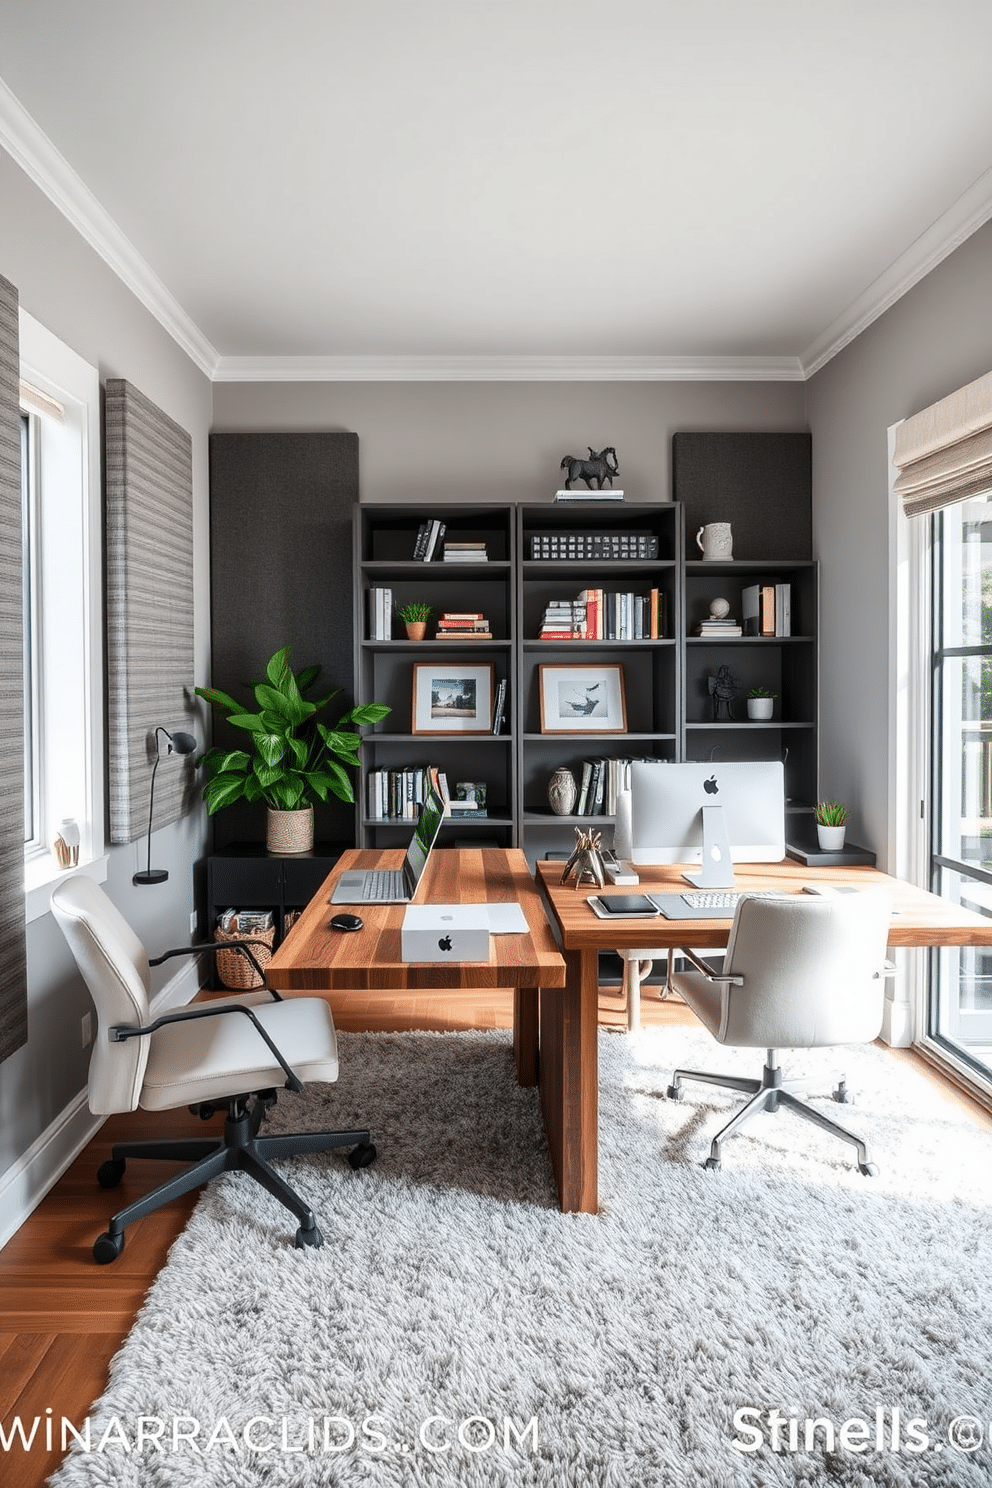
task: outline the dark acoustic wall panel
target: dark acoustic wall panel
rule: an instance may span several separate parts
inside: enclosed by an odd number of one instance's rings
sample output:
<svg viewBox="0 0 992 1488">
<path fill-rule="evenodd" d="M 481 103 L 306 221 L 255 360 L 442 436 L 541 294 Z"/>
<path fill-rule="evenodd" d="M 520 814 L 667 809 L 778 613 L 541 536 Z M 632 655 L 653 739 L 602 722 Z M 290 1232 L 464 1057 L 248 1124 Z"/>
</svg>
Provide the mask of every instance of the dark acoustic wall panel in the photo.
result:
<svg viewBox="0 0 992 1488">
<path fill-rule="evenodd" d="M 686 556 L 691 560 L 702 556 L 695 541 L 699 527 L 711 522 L 730 522 L 733 530 L 735 559 L 779 560 L 812 558 L 812 511 L 811 438 L 808 432 L 758 433 L 679 433 L 673 434 L 673 495 L 684 505 Z"/>
<path fill-rule="evenodd" d="M 265 662 L 287 644 L 294 669 L 316 662 L 322 666 L 321 694 L 339 686 L 341 711 L 353 702 L 352 579 L 352 518 L 358 495 L 358 436 L 350 433 L 214 433 L 210 440 L 212 630 L 212 685 L 250 701 L 242 686 L 263 680 Z M 265 808 L 237 805 L 215 815 L 215 846 L 265 840 Z M 354 832 L 354 808 L 335 801 L 316 808 L 316 833 L 319 840 L 352 841 Z M 243 742 L 215 718 L 216 741 Z M 339 717 L 332 704 L 329 722 Z"/>
</svg>

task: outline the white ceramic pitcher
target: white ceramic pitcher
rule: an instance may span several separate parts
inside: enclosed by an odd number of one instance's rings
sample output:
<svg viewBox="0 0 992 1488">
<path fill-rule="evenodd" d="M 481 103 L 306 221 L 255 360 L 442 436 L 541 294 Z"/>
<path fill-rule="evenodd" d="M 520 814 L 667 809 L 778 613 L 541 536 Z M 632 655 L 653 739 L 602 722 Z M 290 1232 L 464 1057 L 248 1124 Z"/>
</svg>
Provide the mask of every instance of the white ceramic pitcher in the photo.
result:
<svg viewBox="0 0 992 1488">
<path fill-rule="evenodd" d="M 698 530 L 696 540 L 705 561 L 727 561 L 732 559 L 733 542 L 731 524 L 724 522 L 706 524 Z"/>
</svg>

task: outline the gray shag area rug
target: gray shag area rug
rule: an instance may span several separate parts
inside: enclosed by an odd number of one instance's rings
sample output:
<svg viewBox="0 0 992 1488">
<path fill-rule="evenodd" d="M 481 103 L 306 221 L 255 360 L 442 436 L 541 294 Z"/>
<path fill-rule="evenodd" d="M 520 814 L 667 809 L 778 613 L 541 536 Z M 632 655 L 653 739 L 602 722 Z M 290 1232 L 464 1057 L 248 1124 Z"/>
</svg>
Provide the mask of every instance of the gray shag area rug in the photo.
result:
<svg viewBox="0 0 992 1488">
<path fill-rule="evenodd" d="M 88 1422 L 89 1451 L 75 1447 L 52 1481 L 60 1488 L 236 1488 L 359 1485 L 608 1485 L 706 1485 L 817 1485 L 986 1488 L 992 1478 L 992 1341 L 989 1318 L 992 1241 L 992 1140 L 907 1064 L 874 1047 L 793 1055 L 788 1073 L 814 1075 L 824 1106 L 867 1136 L 880 1171 L 873 1180 L 856 1172 L 852 1150 L 786 1113 L 761 1118 L 726 1147 L 722 1172 L 703 1170 L 709 1139 L 740 1099 L 696 1084 L 679 1105 L 663 1097 L 674 1064 L 757 1074 L 762 1051 L 725 1051 L 700 1030 L 677 1028 L 628 1037 L 601 1032 L 600 1215 L 562 1215 L 557 1209 L 536 1091 L 516 1088 L 507 1033 L 341 1035 L 341 1082 L 279 1099 L 272 1128 L 371 1125 L 380 1155 L 375 1167 L 355 1174 L 339 1156 L 294 1160 L 284 1170 L 311 1199 L 326 1239 L 323 1250 L 294 1250 L 292 1218 L 247 1178 L 228 1175 L 208 1188 L 152 1289 Z M 839 1108 L 828 1095 L 842 1069 L 856 1093 L 856 1105 Z"/>
</svg>

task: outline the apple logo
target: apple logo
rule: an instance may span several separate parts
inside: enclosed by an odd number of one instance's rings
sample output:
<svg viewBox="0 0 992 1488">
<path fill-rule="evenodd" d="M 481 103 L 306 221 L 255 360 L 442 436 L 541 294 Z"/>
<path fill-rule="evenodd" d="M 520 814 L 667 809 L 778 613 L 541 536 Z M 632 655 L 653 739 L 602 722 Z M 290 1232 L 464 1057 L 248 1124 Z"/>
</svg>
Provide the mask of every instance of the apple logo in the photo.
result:
<svg viewBox="0 0 992 1488">
<path fill-rule="evenodd" d="M 445 952 L 452 950 L 452 941 L 450 936 L 446 935 L 439 939 L 438 944 L 440 950 Z"/>
<path fill-rule="evenodd" d="M 710 795 L 718 794 L 719 788 L 715 776 L 712 775 L 703 782 L 703 788 L 706 793 Z"/>
</svg>

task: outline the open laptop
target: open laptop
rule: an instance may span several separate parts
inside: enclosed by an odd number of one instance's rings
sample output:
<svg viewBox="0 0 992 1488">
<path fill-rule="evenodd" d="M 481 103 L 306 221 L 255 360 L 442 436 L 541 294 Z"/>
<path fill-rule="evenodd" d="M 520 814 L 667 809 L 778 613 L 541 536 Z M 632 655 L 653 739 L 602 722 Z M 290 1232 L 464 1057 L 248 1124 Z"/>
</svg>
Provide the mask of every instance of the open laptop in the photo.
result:
<svg viewBox="0 0 992 1488">
<path fill-rule="evenodd" d="M 432 787 L 422 805 L 417 825 L 401 869 L 356 869 L 343 871 L 329 901 L 338 904 L 384 903 L 408 903 L 414 900 L 432 849 L 436 841 L 444 815 L 444 802 Z"/>
</svg>

